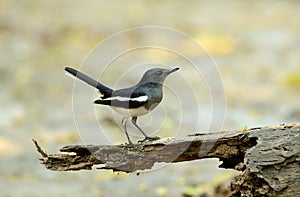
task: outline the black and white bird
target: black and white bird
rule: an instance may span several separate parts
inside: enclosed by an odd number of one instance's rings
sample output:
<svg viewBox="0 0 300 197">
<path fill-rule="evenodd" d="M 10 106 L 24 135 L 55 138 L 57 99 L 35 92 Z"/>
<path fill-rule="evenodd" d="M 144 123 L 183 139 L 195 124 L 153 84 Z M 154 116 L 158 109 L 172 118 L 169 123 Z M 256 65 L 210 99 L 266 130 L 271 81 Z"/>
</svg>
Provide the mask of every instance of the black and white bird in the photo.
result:
<svg viewBox="0 0 300 197">
<path fill-rule="evenodd" d="M 162 101 L 163 95 L 163 83 L 167 76 L 172 73 L 178 70 L 179 68 L 166 69 L 158 68 L 154 68 L 149 70 L 145 72 L 143 76 L 137 85 L 127 88 L 116 90 L 114 90 L 100 83 L 79 71 L 69 67 L 65 67 L 66 72 L 79 79 L 91 86 L 95 88 L 101 93 L 101 97 L 93 102 L 96 104 L 107 105 L 114 110 L 123 115 L 122 123 L 123 129 L 130 145 L 133 144 L 129 137 L 126 126 L 127 119 L 130 118 L 132 122 L 136 127 L 145 137 L 143 140 L 139 141 L 140 142 L 155 140 L 159 139 L 159 137 L 149 137 L 137 124 L 137 118 L 148 113 L 152 110 Z"/>
</svg>

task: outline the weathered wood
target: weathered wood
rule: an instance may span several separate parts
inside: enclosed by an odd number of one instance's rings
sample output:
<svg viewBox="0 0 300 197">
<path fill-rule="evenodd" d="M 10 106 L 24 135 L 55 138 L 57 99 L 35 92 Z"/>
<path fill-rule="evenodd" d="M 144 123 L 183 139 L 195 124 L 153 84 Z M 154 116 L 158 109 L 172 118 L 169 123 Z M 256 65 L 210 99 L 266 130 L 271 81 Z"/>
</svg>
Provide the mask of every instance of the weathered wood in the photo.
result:
<svg viewBox="0 0 300 197">
<path fill-rule="evenodd" d="M 168 163 L 188 161 L 205 158 L 218 158 L 223 163 L 218 167 L 235 169 L 243 172 L 231 183 L 232 196 L 288 196 L 300 194 L 300 185 L 299 181 L 300 173 L 300 124 L 289 124 L 289 125 L 255 128 L 244 131 L 242 130 L 213 133 L 197 134 L 178 139 L 174 138 L 168 138 L 136 145 L 132 146 L 122 145 L 71 145 L 61 148 L 59 154 L 47 155 L 35 141 L 38 152 L 42 155 L 41 161 L 47 169 L 61 171 L 91 169 L 96 164 L 98 169 L 111 169 L 115 171 L 134 172 L 152 168 L 155 163 L 164 162 Z"/>
<path fill-rule="evenodd" d="M 300 196 L 300 124 L 288 124 L 290 125 L 275 126 L 262 128 L 249 133 L 248 138 L 256 138 L 257 144 L 248 150 L 245 155 L 245 162 L 246 168 L 240 176 L 236 177 L 236 181 L 232 183 L 232 188 L 239 194 L 249 195 L 249 192 L 259 196 L 263 194 L 273 194 L 269 196 Z M 234 184 L 239 181 L 241 184 Z"/>
</svg>

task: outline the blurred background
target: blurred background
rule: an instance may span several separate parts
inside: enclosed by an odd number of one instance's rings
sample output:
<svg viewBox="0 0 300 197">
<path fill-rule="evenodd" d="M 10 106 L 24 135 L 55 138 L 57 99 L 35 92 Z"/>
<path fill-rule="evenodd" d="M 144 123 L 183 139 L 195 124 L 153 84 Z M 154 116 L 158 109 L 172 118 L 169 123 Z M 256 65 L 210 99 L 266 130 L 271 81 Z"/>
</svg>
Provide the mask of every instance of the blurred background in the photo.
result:
<svg viewBox="0 0 300 197">
<path fill-rule="evenodd" d="M 21 196 L 144 196 L 180 196 L 184 194 L 198 196 L 204 193 L 212 194 L 214 187 L 223 182 L 228 182 L 235 172 L 216 168 L 220 163 L 216 160 L 204 160 L 168 165 L 139 175 L 133 174 L 114 173 L 102 170 L 71 172 L 54 172 L 46 170 L 39 162 L 39 157 L 31 140 L 34 137 L 48 153 L 56 153 L 60 147 L 69 144 L 79 144 L 89 142 L 90 138 L 97 139 L 97 135 L 91 134 L 84 142 L 75 125 L 72 106 L 74 81 L 65 76 L 63 70 L 66 65 L 79 68 L 87 54 L 100 42 L 117 32 L 136 27 L 153 25 L 176 29 L 186 34 L 203 46 L 218 67 L 223 84 L 226 97 L 226 114 L 222 130 L 229 130 L 296 122 L 300 122 L 300 24 L 299 1 L 158 1 L 139 1 L 115 2 L 90 0 L 79 2 L 70 1 L 2 0 L 0 4 L 0 78 L 1 82 L 0 143 L 0 196 L 10 197 Z M 121 60 L 120 64 L 106 74 L 102 78 L 106 84 L 121 87 L 136 83 L 137 79 L 133 79 L 131 73 L 122 77 L 123 83 L 116 84 L 116 80 L 122 76 L 123 64 L 128 70 L 133 60 L 133 56 Z M 124 143 L 126 139 L 109 110 L 104 108 L 105 113 L 97 112 L 97 119 L 105 125 L 105 130 L 111 130 L 111 144 Z M 171 111 L 164 122 L 161 137 L 174 136 L 173 130 L 178 128 L 177 107 L 170 107 L 171 99 L 165 101 L 164 106 Z M 202 114 L 203 122 L 211 107 L 209 92 L 200 88 L 196 92 L 201 99 L 196 101 Z M 79 101 L 91 106 L 93 99 L 82 94 L 76 94 Z M 128 38 L 129 42 L 121 42 L 120 47 L 138 41 L 135 35 Z M 89 73 L 97 73 L 97 65 L 92 65 L 84 70 Z M 161 55 L 165 63 L 171 62 L 177 66 L 175 59 Z M 176 84 L 179 75 L 174 74 L 167 84 Z M 150 130 L 155 121 L 149 126 L 147 117 L 140 121 Z M 189 69 L 181 65 L 181 73 L 188 75 Z M 183 127 L 190 124 L 187 117 L 180 122 Z M 82 121 L 88 123 L 94 121 L 87 115 Z M 194 132 L 192 128 L 184 131 L 183 135 Z M 187 94 L 182 86 L 179 94 Z M 144 72 L 140 68 L 138 77 Z M 86 86 L 82 87 L 94 92 Z M 207 130 L 206 126 L 200 129 Z"/>
</svg>

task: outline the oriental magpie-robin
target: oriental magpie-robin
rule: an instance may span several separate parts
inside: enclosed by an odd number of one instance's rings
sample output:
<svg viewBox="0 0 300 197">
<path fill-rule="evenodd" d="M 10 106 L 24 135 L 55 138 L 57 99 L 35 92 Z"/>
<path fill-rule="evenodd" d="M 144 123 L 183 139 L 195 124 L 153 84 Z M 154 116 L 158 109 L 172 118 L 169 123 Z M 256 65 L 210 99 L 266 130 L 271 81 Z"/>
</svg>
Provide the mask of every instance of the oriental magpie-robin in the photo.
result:
<svg viewBox="0 0 300 197">
<path fill-rule="evenodd" d="M 98 82 L 86 75 L 70 67 L 66 67 L 64 70 L 73 76 L 83 81 L 89 85 L 97 89 L 101 93 L 101 97 L 93 102 L 96 104 L 107 105 L 114 110 L 123 115 L 122 123 L 123 129 L 126 135 L 129 144 L 132 144 L 127 131 L 126 124 L 127 119 L 130 118 L 132 122 L 141 133 L 145 136 L 144 140 L 138 142 L 143 142 L 149 140 L 156 140 L 160 137 L 151 137 L 147 136 L 145 132 L 137 125 L 137 117 L 148 113 L 158 105 L 161 101 L 163 97 L 163 93 L 162 86 L 164 81 L 168 75 L 178 70 L 179 68 L 166 69 L 158 68 L 154 68 L 149 70 L 145 72 L 143 76 L 137 85 L 127 88 L 116 90 L 114 90 Z"/>
</svg>

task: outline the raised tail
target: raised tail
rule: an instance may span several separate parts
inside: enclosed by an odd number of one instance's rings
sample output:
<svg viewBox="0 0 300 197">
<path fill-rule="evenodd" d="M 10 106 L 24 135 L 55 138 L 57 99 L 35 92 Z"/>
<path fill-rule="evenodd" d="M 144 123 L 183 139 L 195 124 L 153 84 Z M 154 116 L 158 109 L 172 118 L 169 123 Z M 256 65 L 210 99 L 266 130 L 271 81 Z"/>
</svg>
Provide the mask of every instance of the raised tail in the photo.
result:
<svg viewBox="0 0 300 197">
<path fill-rule="evenodd" d="M 102 84 L 93 79 L 86 75 L 82 73 L 81 72 L 69 67 L 65 67 L 65 71 L 75 77 L 81 80 L 91 86 L 99 90 L 100 93 L 103 94 L 103 97 L 107 97 L 111 96 L 113 90 Z"/>
</svg>

